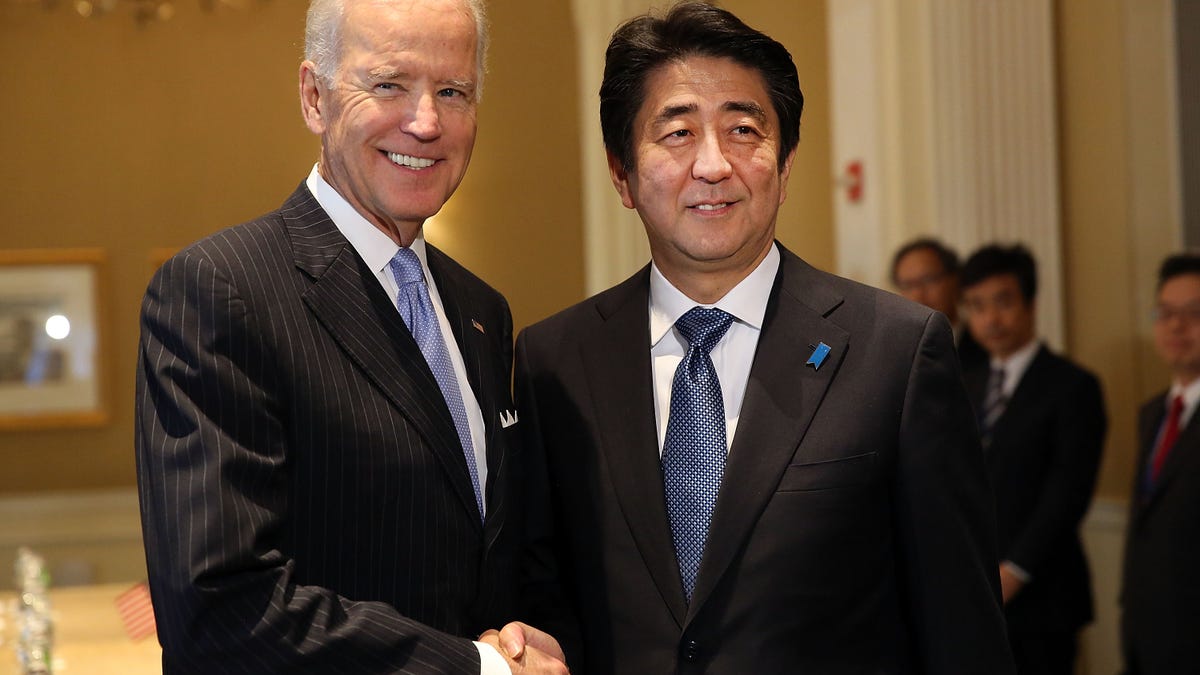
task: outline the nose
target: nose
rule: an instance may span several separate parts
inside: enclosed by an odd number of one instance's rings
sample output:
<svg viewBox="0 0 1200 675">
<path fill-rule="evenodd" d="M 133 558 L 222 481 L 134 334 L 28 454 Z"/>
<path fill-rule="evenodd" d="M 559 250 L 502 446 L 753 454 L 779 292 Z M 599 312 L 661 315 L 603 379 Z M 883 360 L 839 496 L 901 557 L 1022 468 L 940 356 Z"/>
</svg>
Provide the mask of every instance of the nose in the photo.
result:
<svg viewBox="0 0 1200 675">
<path fill-rule="evenodd" d="M 423 141 L 433 140 L 440 136 L 441 132 L 440 119 L 435 92 L 419 94 L 411 113 L 404 121 L 401 129 Z"/>
<path fill-rule="evenodd" d="M 732 172 L 732 166 L 725 156 L 724 149 L 715 134 L 705 134 L 700 140 L 697 147 L 697 151 L 692 170 L 692 178 L 710 183 L 716 183 L 728 178 Z"/>
</svg>

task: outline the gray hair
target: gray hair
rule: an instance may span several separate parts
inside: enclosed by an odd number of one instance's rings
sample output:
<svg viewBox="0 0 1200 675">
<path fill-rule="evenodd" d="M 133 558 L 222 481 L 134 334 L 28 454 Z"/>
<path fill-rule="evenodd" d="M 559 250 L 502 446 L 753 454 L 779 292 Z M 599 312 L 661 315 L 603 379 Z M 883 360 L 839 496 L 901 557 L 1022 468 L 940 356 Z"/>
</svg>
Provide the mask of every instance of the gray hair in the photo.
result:
<svg viewBox="0 0 1200 675">
<path fill-rule="evenodd" d="M 317 77 L 327 86 L 332 86 L 336 72 L 340 64 L 342 35 L 345 0 L 311 0 L 307 13 L 305 33 L 305 58 L 314 63 Z M 461 0 L 474 18 L 476 26 L 476 49 L 477 64 L 476 100 L 480 99 L 482 95 L 489 39 L 485 0 Z"/>
</svg>

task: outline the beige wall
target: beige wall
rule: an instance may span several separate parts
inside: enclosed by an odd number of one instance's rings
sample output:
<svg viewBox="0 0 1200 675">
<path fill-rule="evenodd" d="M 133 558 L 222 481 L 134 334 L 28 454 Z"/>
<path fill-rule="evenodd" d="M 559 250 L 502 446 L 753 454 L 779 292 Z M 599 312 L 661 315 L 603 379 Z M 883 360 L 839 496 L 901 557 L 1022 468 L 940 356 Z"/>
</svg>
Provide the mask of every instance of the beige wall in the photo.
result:
<svg viewBox="0 0 1200 675">
<path fill-rule="evenodd" d="M 1098 488 L 1100 496 L 1127 498 L 1136 450 L 1136 411 L 1142 400 L 1167 386 L 1170 378 L 1151 348 L 1149 319 L 1157 263 L 1177 245 L 1178 233 L 1170 191 L 1172 142 L 1168 69 L 1161 57 L 1170 47 L 1166 17 L 1169 0 L 1058 0 L 1057 7 L 1063 211 L 1068 349 L 1072 356 L 1096 372 L 1103 381 L 1110 422 L 1109 436 Z"/>
<path fill-rule="evenodd" d="M 179 0 L 177 16 L 168 23 L 138 26 L 128 15 L 85 21 L 69 13 L 69 2 L 48 13 L 40 3 L 0 3 L 0 229 L 0 248 L 101 248 L 109 259 L 103 322 L 110 422 L 103 428 L 0 432 L 0 493 L 133 485 L 132 440 L 133 394 L 138 304 L 153 267 L 152 250 L 175 247 L 278 206 L 306 174 L 316 158 L 317 143 L 301 123 L 296 88 L 305 2 L 291 0 L 247 4 L 248 11 L 203 13 L 195 0 Z M 471 172 L 430 237 L 509 296 L 518 327 L 578 299 L 582 292 L 580 215 L 576 102 L 568 4 L 559 0 L 494 1 L 492 65 Z"/>
<path fill-rule="evenodd" d="M 86 21 L 60 10 L 46 13 L 37 5 L 0 5 L 0 148 L 0 248 L 102 248 L 109 257 L 105 306 L 108 425 L 94 429 L 0 432 L 0 493 L 132 485 L 132 408 L 137 306 L 152 269 L 153 250 L 179 247 L 216 229 L 272 209 L 295 187 L 315 158 L 317 144 L 300 122 L 295 87 L 304 4 L 296 0 L 251 3 L 245 12 L 202 13 L 192 1 L 180 0 L 178 15 L 169 23 L 138 26 L 126 15 Z M 1171 249 L 1170 223 L 1136 228 L 1135 178 L 1147 172 L 1128 140 L 1146 111 L 1130 109 L 1126 100 L 1146 78 L 1130 66 L 1128 23 L 1133 0 L 1057 0 L 1064 241 L 1069 351 L 1104 380 L 1112 426 L 1099 492 L 1120 498 L 1128 493 L 1135 405 L 1167 380 L 1148 347 L 1145 311 L 1153 261 Z M 569 4 L 558 0 L 493 1 L 493 48 L 487 94 L 481 110 L 479 138 L 468 178 L 428 235 L 509 296 L 518 328 L 583 297 L 576 70 Z M 782 241 L 819 267 L 831 268 L 834 261 L 825 6 L 820 0 L 784 3 L 767 0 L 727 0 L 724 5 L 781 40 L 794 54 L 806 96 L 801 144 L 778 230 Z"/>
</svg>

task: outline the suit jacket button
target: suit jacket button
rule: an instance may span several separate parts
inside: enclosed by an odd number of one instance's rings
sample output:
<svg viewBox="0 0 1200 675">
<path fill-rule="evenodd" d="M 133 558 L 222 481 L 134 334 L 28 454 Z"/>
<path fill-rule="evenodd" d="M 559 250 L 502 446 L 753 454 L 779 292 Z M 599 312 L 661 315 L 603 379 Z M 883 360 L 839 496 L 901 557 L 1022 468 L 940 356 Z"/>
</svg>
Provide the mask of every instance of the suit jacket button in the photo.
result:
<svg viewBox="0 0 1200 675">
<path fill-rule="evenodd" d="M 699 652 L 699 646 L 697 642 L 691 639 L 690 641 L 686 642 L 684 646 L 682 655 L 685 661 L 693 662 L 698 658 Z"/>
</svg>

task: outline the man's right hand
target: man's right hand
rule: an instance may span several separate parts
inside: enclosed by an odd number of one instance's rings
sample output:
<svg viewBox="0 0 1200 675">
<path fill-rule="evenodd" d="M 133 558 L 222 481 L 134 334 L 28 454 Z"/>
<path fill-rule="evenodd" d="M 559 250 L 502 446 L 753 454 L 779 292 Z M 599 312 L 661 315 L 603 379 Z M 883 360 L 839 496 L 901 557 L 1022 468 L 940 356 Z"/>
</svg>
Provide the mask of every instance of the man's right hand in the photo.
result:
<svg viewBox="0 0 1200 675">
<path fill-rule="evenodd" d="M 510 622 L 501 631 L 489 630 L 480 636 L 479 640 L 494 647 L 507 661 L 514 675 L 537 674 L 567 675 L 569 671 L 565 663 L 565 656 L 557 641 L 550 635 L 536 628 L 520 622 Z"/>
</svg>

